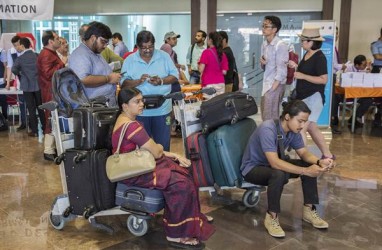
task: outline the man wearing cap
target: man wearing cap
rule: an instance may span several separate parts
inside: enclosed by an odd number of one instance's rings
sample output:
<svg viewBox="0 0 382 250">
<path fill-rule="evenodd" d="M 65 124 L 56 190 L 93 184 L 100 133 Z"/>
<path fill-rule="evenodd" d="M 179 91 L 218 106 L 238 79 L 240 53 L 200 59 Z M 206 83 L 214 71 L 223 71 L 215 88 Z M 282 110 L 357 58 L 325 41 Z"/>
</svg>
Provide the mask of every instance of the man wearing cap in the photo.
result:
<svg viewBox="0 0 382 250">
<path fill-rule="evenodd" d="M 278 119 L 280 115 L 279 110 L 280 104 L 284 93 L 287 74 L 287 65 L 289 57 L 288 47 L 277 35 L 277 34 L 281 27 L 281 22 L 278 16 L 265 16 L 262 25 L 262 32 L 265 39 L 262 45 L 260 62 L 263 69 L 264 69 L 263 84 L 261 103 L 261 115 L 263 121 L 271 119 Z"/>
<path fill-rule="evenodd" d="M 185 70 L 185 66 L 180 64 L 178 64 L 177 54 L 173 49 L 177 44 L 177 39 L 181 37 L 180 34 L 175 33 L 174 31 L 169 31 L 171 32 L 167 32 L 164 37 L 164 44 L 161 46 L 160 50 L 162 50 L 169 54 L 171 58 L 178 70 L 180 69 Z"/>
</svg>

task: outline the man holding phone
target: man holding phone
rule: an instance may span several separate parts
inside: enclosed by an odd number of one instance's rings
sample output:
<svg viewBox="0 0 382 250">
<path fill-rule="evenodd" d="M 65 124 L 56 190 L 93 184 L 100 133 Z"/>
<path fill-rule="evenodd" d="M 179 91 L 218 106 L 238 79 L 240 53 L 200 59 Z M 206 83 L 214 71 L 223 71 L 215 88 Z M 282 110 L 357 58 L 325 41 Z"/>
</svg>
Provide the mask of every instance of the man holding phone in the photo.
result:
<svg viewBox="0 0 382 250">
<path fill-rule="evenodd" d="M 145 109 L 142 114 L 136 118 L 143 123 L 146 131 L 155 141 L 163 146 L 165 151 L 170 151 L 170 133 L 171 119 L 170 115 L 172 108 L 171 100 L 165 100 L 163 96 L 169 94 L 171 90 L 171 84 L 177 81 L 178 77 L 178 71 L 170 57 L 166 52 L 155 49 L 155 39 L 153 35 L 150 31 L 142 31 L 137 34 L 136 43 L 138 47 L 137 52 L 126 58 L 123 64 L 121 72 L 127 72 L 122 78 L 122 88 L 127 88 L 136 87 L 142 92 L 145 103 Z"/>
</svg>

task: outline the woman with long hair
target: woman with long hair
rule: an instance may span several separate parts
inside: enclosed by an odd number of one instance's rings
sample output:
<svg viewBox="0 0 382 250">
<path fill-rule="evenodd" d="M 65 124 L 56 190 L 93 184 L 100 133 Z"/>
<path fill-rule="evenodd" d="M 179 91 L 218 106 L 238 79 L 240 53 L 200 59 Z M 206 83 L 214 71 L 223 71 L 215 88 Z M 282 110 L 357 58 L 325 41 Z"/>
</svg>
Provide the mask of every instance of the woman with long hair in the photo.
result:
<svg viewBox="0 0 382 250">
<path fill-rule="evenodd" d="M 203 51 L 199 61 L 199 71 L 201 75 L 201 83 L 203 88 L 214 88 L 216 91 L 216 96 L 225 92 L 225 81 L 224 76 L 229 68 L 227 58 L 223 51 L 222 38 L 218 32 L 214 31 L 214 32 L 209 33 L 207 44 L 209 48 Z M 215 95 L 207 95 L 203 97 L 208 100 Z"/>
<path fill-rule="evenodd" d="M 172 246 L 183 248 L 203 249 L 204 245 L 200 242 L 206 240 L 214 233 L 215 229 L 209 222 L 213 219 L 201 213 L 199 200 L 198 189 L 193 182 L 192 178 L 188 169 L 191 163 L 187 158 L 174 153 L 164 151 L 162 146 L 149 137 L 142 124 L 136 120 L 137 116 L 142 113 L 144 106 L 143 97 L 141 91 L 136 88 L 123 88 L 118 95 L 118 104 L 121 112 L 117 119 L 113 131 L 112 138 L 113 154 L 116 150 L 121 132 L 124 124 L 129 123 L 129 125 L 122 142 L 120 149 L 121 154 L 135 150 L 137 146 L 150 152 L 156 160 L 156 167 L 153 172 L 141 175 L 137 177 L 127 179 L 123 181 L 125 185 L 157 189 L 162 191 L 165 199 L 165 205 L 163 217 L 163 223 L 168 242 Z"/>
</svg>

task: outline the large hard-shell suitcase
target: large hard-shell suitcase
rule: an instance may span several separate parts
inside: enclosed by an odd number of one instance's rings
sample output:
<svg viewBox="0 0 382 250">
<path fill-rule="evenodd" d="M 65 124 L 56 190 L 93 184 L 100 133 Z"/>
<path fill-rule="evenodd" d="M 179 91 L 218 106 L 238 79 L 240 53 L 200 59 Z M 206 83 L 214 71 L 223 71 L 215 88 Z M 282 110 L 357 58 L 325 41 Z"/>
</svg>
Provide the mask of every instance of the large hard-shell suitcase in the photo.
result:
<svg viewBox="0 0 382 250">
<path fill-rule="evenodd" d="M 213 177 L 217 185 L 222 186 L 231 186 L 241 187 L 243 178 L 240 172 L 240 168 L 243 154 L 249 139 L 256 127 L 255 121 L 249 118 L 246 118 L 232 125 L 223 125 L 207 136 L 207 143 Z"/>
<path fill-rule="evenodd" d="M 196 132 L 187 137 L 187 144 L 186 153 L 188 157 L 191 161 L 191 169 L 193 177 L 194 182 L 197 187 L 206 187 L 214 185 L 214 181 L 211 170 L 209 157 L 208 156 L 208 151 L 205 137 L 206 136 L 199 132 Z"/>
<path fill-rule="evenodd" d="M 155 213 L 158 212 L 164 208 L 164 197 L 161 190 L 144 188 L 132 186 L 128 186 L 118 181 L 116 192 L 116 199 L 115 203 L 120 206 L 124 209 L 135 212 Z"/>
<path fill-rule="evenodd" d="M 106 158 L 110 155 L 110 151 L 106 149 L 94 150 L 83 150 L 67 149 L 64 154 L 64 164 L 67 186 L 70 205 L 72 214 L 89 216 L 97 212 L 111 208 L 115 206 L 115 183 L 111 183 L 106 174 Z"/>
<path fill-rule="evenodd" d="M 216 128 L 222 125 L 231 123 L 231 125 L 242 119 L 249 116 L 257 113 L 258 109 L 255 101 L 253 97 L 247 94 L 240 92 L 229 92 L 216 96 L 209 100 L 202 103 L 200 109 L 199 117 L 202 125 L 202 129 L 203 133 L 207 133 Z"/>
<path fill-rule="evenodd" d="M 111 149 L 110 140 L 111 135 L 109 132 L 110 128 L 114 125 L 117 115 L 118 111 L 118 108 L 97 107 L 81 107 L 73 110 L 73 118 L 74 140 L 74 148 L 79 149 L 85 150 L 96 149 L 100 149 L 104 148 Z"/>
</svg>

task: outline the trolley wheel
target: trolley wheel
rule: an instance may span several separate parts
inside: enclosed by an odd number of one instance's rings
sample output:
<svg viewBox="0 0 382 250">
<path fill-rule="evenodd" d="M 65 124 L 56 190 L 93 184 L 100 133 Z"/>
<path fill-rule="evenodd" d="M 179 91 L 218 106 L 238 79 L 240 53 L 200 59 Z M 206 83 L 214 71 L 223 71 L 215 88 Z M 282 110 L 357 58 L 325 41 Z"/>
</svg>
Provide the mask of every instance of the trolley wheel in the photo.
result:
<svg viewBox="0 0 382 250">
<path fill-rule="evenodd" d="M 133 215 L 130 215 L 127 220 L 127 226 L 129 231 L 134 235 L 140 237 L 138 236 L 142 236 L 146 234 L 148 230 L 148 225 L 147 220 L 143 219 L 139 219 L 139 218 Z"/>
<path fill-rule="evenodd" d="M 53 227 L 54 228 L 57 230 L 62 230 L 65 225 L 65 221 L 63 216 L 61 215 L 53 215 L 51 211 L 49 219 L 50 223 Z"/>
<path fill-rule="evenodd" d="M 93 207 L 89 207 L 85 209 L 83 213 L 84 218 L 87 219 L 92 215 L 95 213 L 93 213 L 94 209 Z"/>
<path fill-rule="evenodd" d="M 255 190 L 251 189 L 253 190 L 248 190 L 244 193 L 243 198 L 243 202 L 246 207 L 250 208 L 254 207 L 259 203 L 260 199 L 259 191 Z"/>
</svg>

